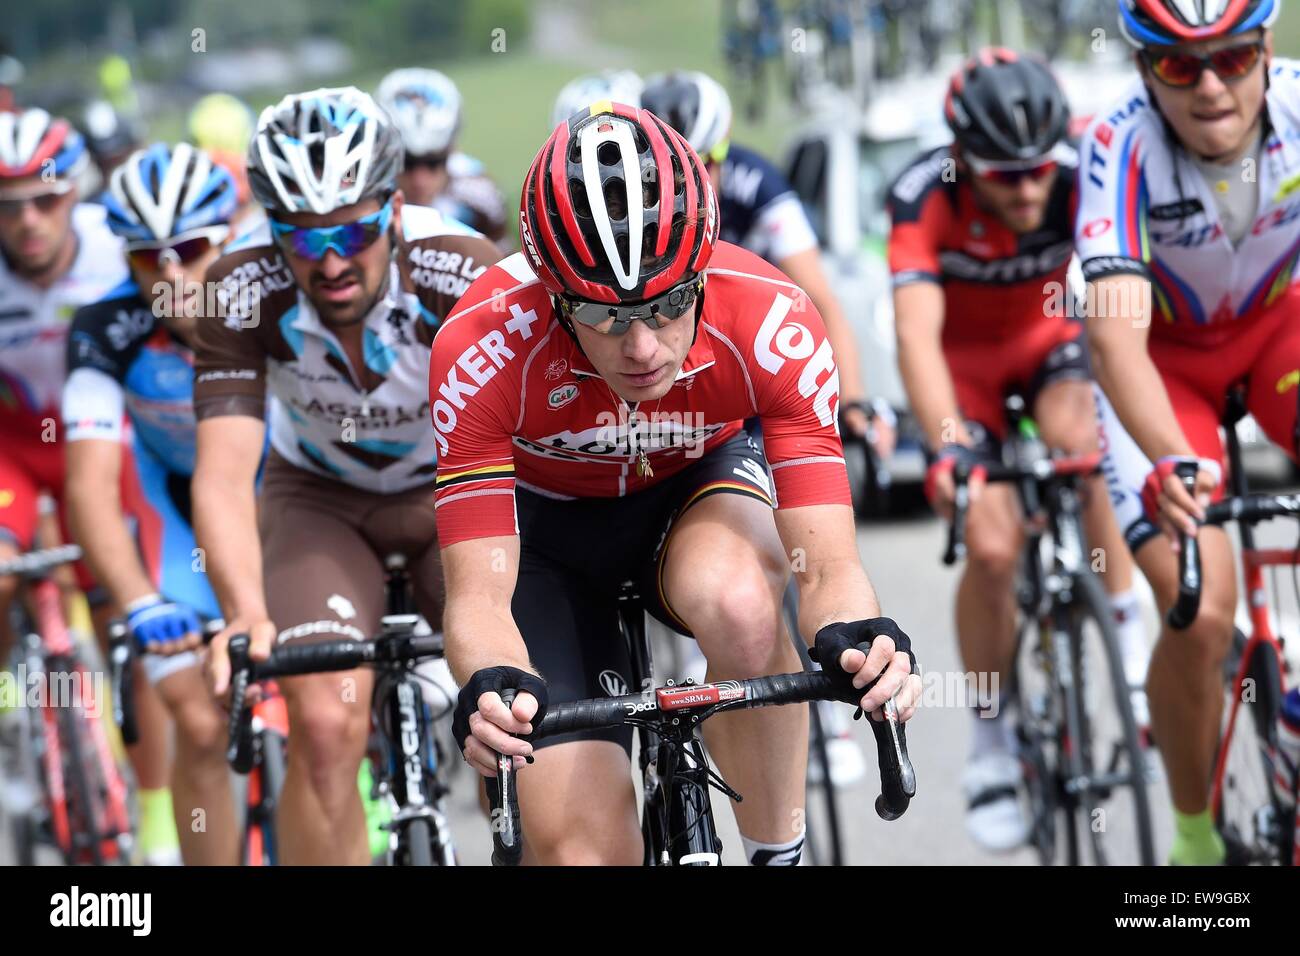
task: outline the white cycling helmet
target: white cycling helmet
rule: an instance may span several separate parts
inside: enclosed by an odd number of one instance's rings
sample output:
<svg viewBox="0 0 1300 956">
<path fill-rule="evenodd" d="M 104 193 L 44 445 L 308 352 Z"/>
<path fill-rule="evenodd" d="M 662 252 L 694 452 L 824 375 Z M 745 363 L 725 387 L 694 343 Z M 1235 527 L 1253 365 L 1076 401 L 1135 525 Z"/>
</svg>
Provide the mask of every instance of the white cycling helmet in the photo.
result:
<svg viewBox="0 0 1300 956">
<path fill-rule="evenodd" d="M 203 228 L 228 225 L 238 206 L 236 185 L 230 173 L 214 163 L 203 150 L 185 143 L 172 146 L 156 143 L 130 155 L 111 175 L 103 204 L 107 210 L 107 223 L 114 233 L 129 241 L 158 241 Z"/>
<path fill-rule="evenodd" d="M 444 74 L 436 70 L 420 68 L 404 68 L 393 71 L 382 80 L 376 93 L 376 99 L 389 115 L 399 131 L 407 153 L 419 156 L 442 154 L 449 151 L 458 132 L 461 118 L 461 97 L 454 83 Z"/>
<path fill-rule="evenodd" d="M 701 156 L 707 159 L 716 147 L 728 140 L 732 123 L 732 108 L 730 98 L 726 91 L 716 80 L 701 72 L 681 71 L 655 75 L 647 79 L 642 95 L 642 105 L 679 132 Z"/>
<path fill-rule="evenodd" d="M 643 80 L 632 70 L 607 70 L 602 72 L 579 77 L 569 82 L 558 94 L 553 110 L 551 129 L 569 119 L 573 114 L 584 110 L 592 103 L 606 100 L 625 104 L 634 107 L 639 107 Z"/>
<path fill-rule="evenodd" d="M 249 151 L 247 167 L 250 187 L 256 200 L 270 212 L 306 212 L 322 214 L 394 191 L 404 156 L 400 135 L 385 111 L 368 95 L 352 86 L 291 94 L 262 112 Z"/>
</svg>

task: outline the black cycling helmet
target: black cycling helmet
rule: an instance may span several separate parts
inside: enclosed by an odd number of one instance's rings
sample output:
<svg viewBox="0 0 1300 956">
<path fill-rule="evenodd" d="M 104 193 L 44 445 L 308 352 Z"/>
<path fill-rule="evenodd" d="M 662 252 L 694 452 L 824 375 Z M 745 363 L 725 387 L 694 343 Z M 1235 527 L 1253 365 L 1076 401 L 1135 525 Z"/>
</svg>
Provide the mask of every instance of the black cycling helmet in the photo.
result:
<svg viewBox="0 0 1300 956">
<path fill-rule="evenodd" d="M 961 150 L 982 159 L 994 161 L 1028 160 L 1048 154 L 1067 134 L 1070 113 L 1062 89 L 1044 61 L 1001 48 L 986 48 L 961 67 L 951 79 L 945 106 L 946 119 Z"/>
</svg>

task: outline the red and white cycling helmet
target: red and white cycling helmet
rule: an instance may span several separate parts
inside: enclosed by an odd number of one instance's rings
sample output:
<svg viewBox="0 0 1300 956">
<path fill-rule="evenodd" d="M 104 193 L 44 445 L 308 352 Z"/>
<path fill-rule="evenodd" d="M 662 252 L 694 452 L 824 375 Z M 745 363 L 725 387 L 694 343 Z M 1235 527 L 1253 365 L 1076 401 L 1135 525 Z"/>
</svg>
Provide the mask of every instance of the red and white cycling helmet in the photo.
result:
<svg viewBox="0 0 1300 956">
<path fill-rule="evenodd" d="M 716 242 L 719 218 L 715 194 L 702 161 L 682 136 L 650 112 L 608 101 L 591 105 L 587 115 L 577 114 L 558 126 L 536 156 L 526 176 L 521 198 L 521 239 L 531 267 L 549 293 L 595 302 L 614 304 L 644 302 L 667 291 L 706 269 Z"/>
<path fill-rule="evenodd" d="M 1271 26 L 1276 19 L 1280 8 L 1279 0 L 1118 0 L 1120 28 L 1126 39 L 1135 47 L 1168 46 L 1212 40 Z"/>
<path fill-rule="evenodd" d="M 15 179 L 51 174 L 58 179 L 75 177 L 84 171 L 88 162 L 88 154 L 84 138 L 67 120 L 52 117 L 43 109 L 34 108 L 16 112 L 0 112 L 0 179 Z"/>
</svg>

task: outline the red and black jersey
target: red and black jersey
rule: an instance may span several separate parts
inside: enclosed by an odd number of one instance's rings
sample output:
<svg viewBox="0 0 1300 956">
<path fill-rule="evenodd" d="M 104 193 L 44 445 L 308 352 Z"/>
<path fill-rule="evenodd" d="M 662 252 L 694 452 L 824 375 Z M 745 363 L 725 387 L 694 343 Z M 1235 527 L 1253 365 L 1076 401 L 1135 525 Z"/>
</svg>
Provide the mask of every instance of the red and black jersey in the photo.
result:
<svg viewBox="0 0 1300 956">
<path fill-rule="evenodd" d="M 1073 162 L 1060 167 L 1041 228 L 1019 236 L 977 205 L 972 189 L 956 175 L 955 162 L 947 145 L 920 157 L 895 180 L 888 197 L 892 223 L 888 254 L 895 287 L 918 281 L 940 282 L 946 294 L 944 344 L 995 341 L 1021 332 L 1031 323 L 1062 321 L 1067 310 L 1049 308 L 1053 296 L 1060 305 L 1068 294 L 1067 272 L 1073 251 L 1073 226 L 1077 195 Z"/>
<path fill-rule="evenodd" d="M 672 389 L 660 400 L 630 408 L 598 374 L 553 313 L 551 300 L 521 253 L 493 265 L 471 285 L 434 339 L 429 380 L 431 413 L 438 445 L 437 508 L 438 538 L 443 547 L 468 539 L 517 533 L 514 497 L 516 483 L 552 499 L 624 497 L 671 477 L 736 436 L 746 418 L 759 417 L 779 508 L 850 503 L 849 488 L 836 420 L 839 382 L 831 347 L 815 307 L 785 276 L 750 252 L 720 242 L 709 263 L 698 333 Z M 653 471 L 639 473 L 636 465 L 643 452 Z M 767 486 L 766 473 L 738 475 Z"/>
</svg>

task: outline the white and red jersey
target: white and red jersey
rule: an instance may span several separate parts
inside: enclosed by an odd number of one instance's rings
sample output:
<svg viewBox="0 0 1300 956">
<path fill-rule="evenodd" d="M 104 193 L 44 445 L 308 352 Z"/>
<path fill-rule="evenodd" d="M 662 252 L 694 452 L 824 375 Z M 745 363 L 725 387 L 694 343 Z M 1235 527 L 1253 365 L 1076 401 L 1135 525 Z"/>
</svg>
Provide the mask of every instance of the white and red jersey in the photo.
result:
<svg viewBox="0 0 1300 956">
<path fill-rule="evenodd" d="M 33 438 L 40 433 L 40 422 L 47 417 L 57 418 L 65 374 L 67 340 L 73 314 L 79 307 L 96 302 L 131 283 L 121 240 L 108 229 L 104 207 L 83 203 L 73 209 L 72 228 L 78 247 L 72 266 L 48 288 L 38 288 L 10 269 L 0 255 L 0 429 Z"/>
<path fill-rule="evenodd" d="M 1136 78 L 1120 104 L 1093 119 L 1081 146 L 1078 210 L 1075 239 L 1085 278 L 1092 280 L 1119 274 L 1137 274 L 1151 280 L 1155 306 L 1152 337 L 1211 350 L 1231 340 L 1243 324 L 1278 304 L 1300 277 L 1300 62 L 1275 58 L 1270 69 L 1263 138 L 1258 163 L 1241 167 L 1258 177 L 1259 199 L 1254 223 L 1236 247 L 1223 227 L 1211 186 L 1186 149 L 1177 144 L 1140 78 Z"/>
<path fill-rule="evenodd" d="M 434 339 L 430 373 L 430 405 L 438 442 L 437 515 L 440 544 L 518 533 L 513 497 L 516 483 L 539 494 L 562 499 L 625 496 L 673 475 L 736 434 L 746 418 L 759 417 L 779 508 L 851 502 L 837 420 L 839 377 L 822 321 L 807 296 L 776 269 L 740 247 L 720 242 L 707 269 L 703 309 L 696 337 L 673 387 L 662 399 L 630 408 L 599 375 L 555 315 L 548 295 L 520 253 L 497 263 L 472 284 Z M 643 451 L 654 473 L 640 478 L 637 465 Z"/>
</svg>

